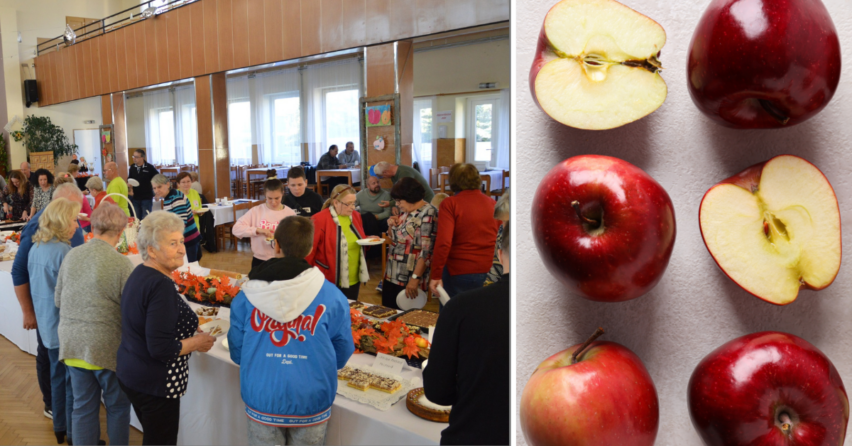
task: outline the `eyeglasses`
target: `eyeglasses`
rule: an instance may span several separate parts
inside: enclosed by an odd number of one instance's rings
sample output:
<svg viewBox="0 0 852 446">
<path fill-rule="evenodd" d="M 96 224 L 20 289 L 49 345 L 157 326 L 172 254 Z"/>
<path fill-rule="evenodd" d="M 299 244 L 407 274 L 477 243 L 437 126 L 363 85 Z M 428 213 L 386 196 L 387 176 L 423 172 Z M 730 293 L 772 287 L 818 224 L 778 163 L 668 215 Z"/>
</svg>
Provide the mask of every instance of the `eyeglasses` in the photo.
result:
<svg viewBox="0 0 852 446">
<path fill-rule="evenodd" d="M 353 207 L 355 206 L 355 202 L 349 203 L 340 202 L 341 205 L 348 207 Z"/>
</svg>

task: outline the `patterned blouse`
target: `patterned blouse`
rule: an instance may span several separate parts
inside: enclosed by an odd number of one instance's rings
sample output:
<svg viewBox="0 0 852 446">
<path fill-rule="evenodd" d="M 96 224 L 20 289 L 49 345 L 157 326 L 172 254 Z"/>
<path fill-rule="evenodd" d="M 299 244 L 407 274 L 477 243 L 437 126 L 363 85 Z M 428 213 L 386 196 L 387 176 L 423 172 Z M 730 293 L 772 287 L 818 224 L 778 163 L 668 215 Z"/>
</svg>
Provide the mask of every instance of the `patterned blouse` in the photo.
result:
<svg viewBox="0 0 852 446">
<path fill-rule="evenodd" d="M 419 209 L 407 214 L 400 215 L 401 224 L 389 229 L 389 234 L 392 244 L 389 248 L 387 255 L 387 265 L 384 279 L 400 286 L 406 286 L 410 276 L 414 271 L 417 261 L 421 258 L 425 259 L 426 269 L 421 276 L 429 278 L 429 270 L 433 249 L 437 234 L 437 220 L 438 210 L 432 205 L 427 203 Z M 421 280 L 421 288 L 425 290 L 428 285 L 428 280 Z"/>
<path fill-rule="evenodd" d="M 37 212 L 47 207 L 47 206 L 51 201 L 54 190 L 54 186 L 51 185 L 47 191 L 44 191 L 40 186 L 35 188 L 34 189 L 34 194 L 32 204 L 32 208 Z"/>
<path fill-rule="evenodd" d="M 26 191 L 22 194 L 20 190 L 14 194 L 10 193 L 8 185 L 3 189 L 3 202 L 11 206 L 11 213 L 5 217 L 10 218 L 13 220 L 20 220 L 24 212 L 29 212 L 32 202 L 33 190 L 32 186 L 28 183 Z"/>
</svg>

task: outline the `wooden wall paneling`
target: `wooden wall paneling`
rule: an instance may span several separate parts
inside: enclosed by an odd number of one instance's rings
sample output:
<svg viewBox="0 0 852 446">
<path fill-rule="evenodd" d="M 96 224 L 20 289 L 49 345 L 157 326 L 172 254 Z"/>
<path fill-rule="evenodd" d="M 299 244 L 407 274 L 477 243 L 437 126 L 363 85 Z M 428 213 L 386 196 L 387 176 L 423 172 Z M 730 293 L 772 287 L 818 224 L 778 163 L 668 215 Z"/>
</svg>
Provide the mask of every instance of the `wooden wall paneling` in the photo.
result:
<svg viewBox="0 0 852 446">
<path fill-rule="evenodd" d="M 192 62 L 191 75 L 192 77 L 201 75 L 205 73 L 205 67 L 204 18 L 204 10 L 201 2 L 196 2 L 184 7 L 190 11 L 191 23 L 191 37 L 192 43 L 191 48 Z"/>
<path fill-rule="evenodd" d="M 77 98 L 81 99 L 89 96 L 85 94 L 86 88 L 86 83 L 90 81 L 89 77 L 85 76 L 85 59 L 86 47 L 80 44 L 75 44 L 76 50 L 76 61 L 77 83 L 78 93 Z"/>
<path fill-rule="evenodd" d="M 361 0 L 344 0 L 342 13 L 343 23 L 343 40 L 342 44 L 344 48 L 350 48 L 364 45 L 366 41 L 367 5 L 365 1 Z"/>
<path fill-rule="evenodd" d="M 80 92 L 80 97 L 83 98 L 93 96 L 92 92 L 91 67 L 90 61 L 91 53 L 91 40 L 86 40 L 74 46 L 79 46 L 78 59 L 78 71 L 80 74 L 79 80 Z"/>
<path fill-rule="evenodd" d="M 80 98 L 79 87 L 79 76 L 77 59 L 79 46 L 74 45 L 66 49 L 69 53 L 69 61 L 70 63 L 65 72 L 66 75 L 70 84 L 69 96 L 69 100 L 76 100 Z"/>
<path fill-rule="evenodd" d="M 416 31 L 417 35 L 422 35 L 431 34 L 443 31 L 447 29 L 446 24 L 446 2 L 455 0 L 416 0 Z"/>
<path fill-rule="evenodd" d="M 285 60 L 300 57 L 302 53 L 302 36 L 301 27 L 302 23 L 301 8 L 301 0 L 283 0 L 281 25 L 283 41 L 282 53 L 282 59 Z"/>
<path fill-rule="evenodd" d="M 168 57 L 168 76 L 166 81 L 172 81 L 181 79 L 180 60 L 181 56 L 180 51 L 180 25 L 178 18 L 177 11 L 172 11 L 158 16 L 156 20 L 165 20 L 168 37 L 168 45 L 166 49 Z"/>
<path fill-rule="evenodd" d="M 112 99 L 114 124 L 114 130 L 113 134 L 115 153 L 115 161 L 117 165 L 119 175 L 126 180 L 127 177 L 129 165 L 126 117 L 124 93 L 120 92 L 112 95 Z"/>
<path fill-rule="evenodd" d="M 102 36 L 92 39 L 93 49 L 91 59 L 93 79 L 94 95 L 101 95 L 105 93 L 107 89 L 106 86 L 107 82 L 105 78 L 106 71 L 106 63 L 102 49 L 105 48 L 105 38 Z"/>
<path fill-rule="evenodd" d="M 250 26 L 249 22 L 248 8 L 249 4 L 248 0 L 231 0 L 232 4 L 232 16 L 231 20 L 233 24 L 234 67 L 244 67 L 249 66 L 249 30 Z M 259 19 L 262 17 L 258 16 L 253 19 Z M 255 22 L 251 26 L 257 26 Z"/>
<path fill-rule="evenodd" d="M 195 85 L 197 124 L 197 130 L 198 134 L 197 138 L 199 151 L 198 157 L 199 161 L 199 179 L 205 197 L 211 202 L 215 201 L 216 196 L 215 189 L 216 186 L 214 173 L 215 169 L 213 144 L 212 111 L 210 93 L 210 75 L 195 77 Z"/>
<path fill-rule="evenodd" d="M 367 66 L 367 72 L 366 77 L 367 89 L 366 96 L 373 97 L 395 93 L 394 68 L 394 47 L 393 43 L 389 43 L 376 46 L 368 47 L 366 60 Z"/>
<path fill-rule="evenodd" d="M 343 0 L 320 0 L 321 8 L 321 52 L 328 52 L 345 48 L 344 46 L 342 6 Z"/>
<path fill-rule="evenodd" d="M 407 165 L 412 165 L 413 123 L 414 77 L 413 59 L 414 59 L 413 45 L 411 41 L 400 41 L 397 45 L 397 59 L 399 80 L 400 108 L 400 133 L 401 155 L 402 161 Z"/>
<path fill-rule="evenodd" d="M 217 4 L 218 34 L 219 58 L 219 71 L 225 71 L 235 68 L 234 59 L 234 26 L 232 16 L 232 0 L 215 0 Z"/>
<path fill-rule="evenodd" d="M 373 44 L 383 42 L 391 41 L 390 34 L 391 0 L 366 0 L 366 44 Z"/>
<path fill-rule="evenodd" d="M 125 30 L 125 56 L 124 60 L 126 67 L 128 81 L 127 82 L 127 89 L 131 89 L 140 87 L 138 71 L 139 71 L 139 67 L 137 66 L 138 54 L 137 46 L 138 40 L 136 39 L 135 30 L 139 25 L 133 24 L 122 29 Z"/>
<path fill-rule="evenodd" d="M 106 94 L 110 92 L 110 76 L 108 56 L 108 35 L 104 35 L 97 38 L 98 46 L 98 59 L 100 78 L 100 94 Z"/>
<path fill-rule="evenodd" d="M 216 173 L 216 185 L 217 195 L 230 196 L 230 160 L 228 136 L 227 102 L 226 81 L 225 74 L 221 72 L 211 75 L 211 95 L 213 112 L 214 158 Z"/>
<path fill-rule="evenodd" d="M 118 72 L 116 52 L 116 32 L 110 32 L 105 35 L 106 41 L 106 46 L 107 46 L 105 55 L 107 59 L 108 79 L 109 83 L 107 92 L 111 93 L 115 91 L 119 91 Z"/>
<path fill-rule="evenodd" d="M 148 78 L 149 69 L 148 66 L 148 48 L 147 41 L 149 37 L 146 32 L 148 19 L 133 26 L 134 38 L 136 45 L 136 67 L 138 83 L 138 87 L 150 85 Z"/>
<path fill-rule="evenodd" d="M 216 0 L 207 0 L 200 3 L 202 4 L 204 15 L 204 49 L 205 73 L 210 73 L 219 71 L 219 56 L 218 33 L 218 6 Z"/>
<path fill-rule="evenodd" d="M 301 49 L 300 56 L 304 56 L 322 53 L 321 37 L 322 35 L 321 16 L 321 2 L 316 0 L 300 0 L 301 22 Z"/>
<path fill-rule="evenodd" d="M 182 7 L 176 10 L 179 25 L 180 75 L 180 79 L 186 79 L 192 77 L 193 69 L 193 60 L 192 53 L 193 49 L 192 42 L 191 11 L 186 7 Z"/>
<path fill-rule="evenodd" d="M 50 60 L 50 64 L 48 72 L 48 79 L 51 84 L 49 88 L 50 104 L 55 104 L 59 102 L 59 89 L 57 71 L 60 66 L 60 57 L 58 52 L 49 53 Z"/>
<path fill-rule="evenodd" d="M 390 39 L 397 40 L 412 36 L 415 32 L 416 20 L 416 4 L 415 0 L 393 0 L 391 7 L 390 30 Z"/>
<path fill-rule="evenodd" d="M 130 88 L 129 85 L 128 76 L 129 68 L 127 63 L 126 34 L 127 27 L 124 27 L 110 34 L 115 34 L 115 51 L 114 56 L 116 60 L 117 72 L 118 78 L 117 91 L 124 91 Z"/>
<path fill-rule="evenodd" d="M 46 81 L 46 69 L 48 64 L 46 55 L 44 56 L 37 56 L 32 63 L 36 65 L 36 78 L 39 101 L 39 107 L 49 105 L 49 103 L 46 91 L 48 87 L 48 83 Z M 2 175 L 6 174 L 5 170 Z"/>
<path fill-rule="evenodd" d="M 158 17 L 153 20 L 155 24 L 155 35 L 154 39 L 156 44 L 157 64 L 157 78 L 156 83 L 162 83 L 167 81 L 170 79 L 169 72 L 169 56 L 168 51 L 169 45 L 168 22 Z"/>
<path fill-rule="evenodd" d="M 264 6 L 264 13 L 263 17 L 264 23 L 264 42 L 265 48 L 264 63 L 280 61 L 284 59 L 283 42 L 283 0 L 263 0 Z"/>
<path fill-rule="evenodd" d="M 266 50 L 265 23 L 266 25 L 264 0 L 248 0 L 248 19 L 250 23 L 248 39 L 249 52 L 248 53 L 249 59 L 248 61 L 249 65 L 258 65 L 263 63 L 267 60 L 265 56 Z"/>
<path fill-rule="evenodd" d="M 63 74 L 64 69 L 68 66 L 67 57 L 68 52 L 64 49 L 57 52 L 57 68 L 56 72 L 57 92 L 57 97 L 55 103 L 61 103 L 67 101 L 66 92 L 66 78 Z"/>
</svg>

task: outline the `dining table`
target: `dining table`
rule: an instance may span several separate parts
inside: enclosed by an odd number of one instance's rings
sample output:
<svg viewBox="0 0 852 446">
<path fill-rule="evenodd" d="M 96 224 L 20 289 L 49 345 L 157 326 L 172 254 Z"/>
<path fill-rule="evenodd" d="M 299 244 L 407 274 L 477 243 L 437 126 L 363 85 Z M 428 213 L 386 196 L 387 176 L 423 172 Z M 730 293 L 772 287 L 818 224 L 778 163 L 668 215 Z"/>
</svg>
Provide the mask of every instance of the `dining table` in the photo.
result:
<svg viewBox="0 0 852 446">
<path fill-rule="evenodd" d="M 480 174 L 483 185 L 482 187 L 487 194 L 493 191 L 503 189 L 503 170 L 494 170 L 492 171 L 488 171 L 480 172 Z M 449 189 L 449 172 L 441 172 L 438 179 L 440 191 L 452 195 Z"/>
<path fill-rule="evenodd" d="M 252 181 L 263 180 L 267 180 L 268 170 L 275 170 L 277 179 L 281 180 L 282 182 L 286 182 L 287 175 L 289 171 L 290 167 L 284 166 L 276 166 L 272 167 L 263 167 L 247 169 L 245 172 L 247 181 L 247 191 L 248 197 L 252 198 L 256 195 L 255 188 L 255 183 Z"/>
</svg>

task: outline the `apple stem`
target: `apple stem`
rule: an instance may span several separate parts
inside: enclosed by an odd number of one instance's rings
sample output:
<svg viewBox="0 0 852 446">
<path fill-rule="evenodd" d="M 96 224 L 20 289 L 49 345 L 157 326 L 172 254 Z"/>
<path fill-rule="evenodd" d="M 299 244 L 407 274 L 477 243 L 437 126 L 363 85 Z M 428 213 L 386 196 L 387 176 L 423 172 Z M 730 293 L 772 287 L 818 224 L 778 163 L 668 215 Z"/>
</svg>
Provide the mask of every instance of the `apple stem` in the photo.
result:
<svg viewBox="0 0 852 446">
<path fill-rule="evenodd" d="M 594 229 L 600 226 L 601 222 L 597 220 L 587 218 L 582 214 L 579 201 L 575 200 L 571 202 L 572 209 L 574 209 L 578 217 L 583 222 L 593 226 Z"/>
<path fill-rule="evenodd" d="M 571 364 L 576 363 L 579 356 L 581 356 L 585 349 L 593 342 L 599 337 L 605 333 L 601 327 L 598 327 L 591 337 L 574 352 L 571 357 Z"/>
<path fill-rule="evenodd" d="M 782 110 L 775 105 L 769 101 L 764 99 L 759 99 L 758 101 L 764 110 L 770 115 L 778 121 L 781 125 L 785 125 L 790 119 Z"/>
<path fill-rule="evenodd" d="M 790 417 L 786 412 L 782 412 L 779 416 L 779 421 L 782 423 L 781 428 L 784 433 L 785 434 L 789 435 L 792 427 L 792 421 Z"/>
</svg>

